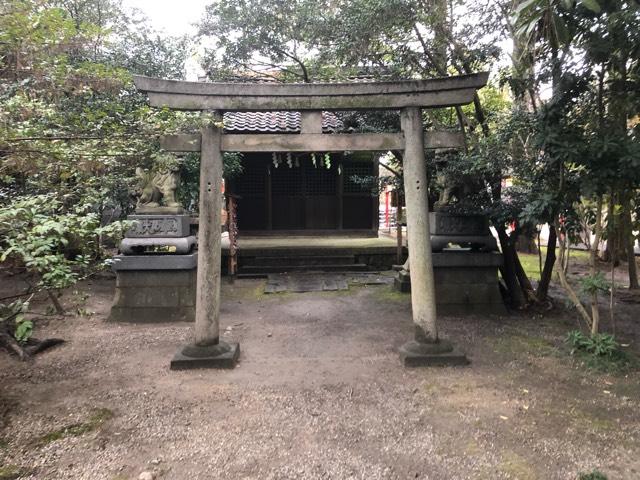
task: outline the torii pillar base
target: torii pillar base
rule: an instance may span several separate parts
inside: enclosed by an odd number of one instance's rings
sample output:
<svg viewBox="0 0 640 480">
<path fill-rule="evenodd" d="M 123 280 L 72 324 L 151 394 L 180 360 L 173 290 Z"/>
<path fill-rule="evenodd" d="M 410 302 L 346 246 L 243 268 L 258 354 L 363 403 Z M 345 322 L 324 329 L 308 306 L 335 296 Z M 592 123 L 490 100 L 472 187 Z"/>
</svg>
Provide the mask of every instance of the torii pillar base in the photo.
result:
<svg viewBox="0 0 640 480">
<path fill-rule="evenodd" d="M 469 361 L 465 355 L 454 348 L 452 344 L 446 340 L 441 339 L 436 342 L 430 343 L 425 343 L 414 340 L 408 342 L 401 346 L 399 350 L 399 355 L 402 362 L 405 367 L 453 366 L 461 366 L 468 365 Z"/>
<path fill-rule="evenodd" d="M 239 344 L 233 343 L 220 342 L 213 345 L 207 346 L 187 345 L 177 352 L 171 362 L 170 367 L 171 370 L 184 370 L 206 368 L 231 369 L 236 366 L 240 352 Z"/>
</svg>

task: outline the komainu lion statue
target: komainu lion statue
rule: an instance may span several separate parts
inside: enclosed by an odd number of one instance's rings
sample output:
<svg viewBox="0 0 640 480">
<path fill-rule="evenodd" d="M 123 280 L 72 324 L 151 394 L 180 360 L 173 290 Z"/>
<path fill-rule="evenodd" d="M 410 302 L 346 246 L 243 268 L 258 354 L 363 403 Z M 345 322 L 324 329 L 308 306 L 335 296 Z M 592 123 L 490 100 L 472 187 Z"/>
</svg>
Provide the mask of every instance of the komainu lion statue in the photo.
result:
<svg viewBox="0 0 640 480">
<path fill-rule="evenodd" d="M 145 171 L 139 167 L 136 170 L 136 174 L 140 180 L 141 194 L 137 203 L 137 207 L 158 207 L 162 206 L 171 207 L 180 207 L 181 205 L 176 200 L 176 191 L 179 181 L 179 177 L 177 172 L 168 170 L 155 172 L 151 171 Z"/>
</svg>

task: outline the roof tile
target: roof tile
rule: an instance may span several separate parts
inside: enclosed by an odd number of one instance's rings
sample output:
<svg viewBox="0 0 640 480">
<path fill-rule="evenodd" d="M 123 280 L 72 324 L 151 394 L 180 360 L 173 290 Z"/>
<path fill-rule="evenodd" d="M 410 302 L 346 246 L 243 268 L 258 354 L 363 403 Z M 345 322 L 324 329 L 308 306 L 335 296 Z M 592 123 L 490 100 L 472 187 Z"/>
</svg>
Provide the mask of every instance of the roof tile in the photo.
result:
<svg viewBox="0 0 640 480">
<path fill-rule="evenodd" d="M 301 129 L 301 116 L 300 112 L 294 111 L 278 111 L 274 112 L 225 112 L 223 119 L 225 132 L 242 133 L 299 133 Z M 343 124 L 333 112 L 322 112 L 323 117 L 322 126 L 323 133 L 334 133 L 339 131 L 343 128 Z"/>
</svg>

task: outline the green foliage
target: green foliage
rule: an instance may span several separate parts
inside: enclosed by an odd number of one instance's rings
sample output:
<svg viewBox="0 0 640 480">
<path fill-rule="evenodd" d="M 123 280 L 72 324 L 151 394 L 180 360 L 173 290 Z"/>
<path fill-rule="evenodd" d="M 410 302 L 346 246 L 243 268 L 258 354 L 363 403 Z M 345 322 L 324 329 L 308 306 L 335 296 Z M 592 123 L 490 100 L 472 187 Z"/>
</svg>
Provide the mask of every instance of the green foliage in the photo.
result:
<svg viewBox="0 0 640 480">
<path fill-rule="evenodd" d="M 599 271 L 594 275 L 590 275 L 580 278 L 579 282 L 582 292 L 589 294 L 597 293 L 602 292 L 608 292 L 611 286 L 610 282 L 606 279 L 604 273 Z"/>
<path fill-rule="evenodd" d="M 571 349 L 570 354 L 582 362 L 587 368 L 612 374 L 623 373 L 635 366 L 637 362 L 632 356 L 621 349 L 619 344 L 612 335 L 604 333 L 589 336 L 579 331 L 572 331 L 567 335 L 566 342 Z"/>
<path fill-rule="evenodd" d="M 14 336 L 17 341 L 21 343 L 25 343 L 31 336 L 33 331 L 33 322 L 29 320 L 22 320 L 17 326 L 14 333 Z"/>
<path fill-rule="evenodd" d="M 215 46 L 207 51 L 204 66 L 211 78 L 224 79 L 241 74 L 272 79 L 275 72 L 291 80 L 308 82 L 312 76 L 309 71 L 313 55 L 314 39 L 324 27 L 322 20 L 329 8 L 328 1 L 296 0 L 285 2 L 270 0 L 256 0 L 251 3 L 251 8 L 246 8 L 245 2 L 238 0 L 215 0 L 206 7 L 206 14 L 200 26 L 200 33 L 215 42 Z"/>
<path fill-rule="evenodd" d="M 157 139 L 160 135 L 182 129 L 192 123 L 192 115 L 147 107 L 145 97 L 135 92 L 130 73 L 182 78 L 189 43 L 185 38 L 163 38 L 149 28 L 145 19 L 124 10 L 118 0 L 6 0 L 0 7 L 0 260 L 4 267 L 26 272 L 31 291 L 47 290 L 59 314 L 64 310 L 57 298 L 60 291 L 104 266 L 104 240 L 120 237 L 126 224 L 114 221 L 132 211 L 136 187 L 135 168 L 177 161 L 160 152 Z M 23 344 L 32 333 L 33 324 L 19 315 L 17 324 L 2 326 Z"/>
<path fill-rule="evenodd" d="M 123 229 L 122 222 L 115 222 L 101 228 L 97 214 L 91 211 L 91 205 L 78 205 L 68 206 L 51 195 L 40 195 L 18 198 L 0 210 L 0 236 L 4 247 L 0 258 L 2 262 L 12 259 L 22 264 L 32 273 L 37 274 L 40 287 L 47 289 L 64 289 L 76 282 L 80 275 L 87 272 L 93 260 L 98 260 L 101 255 L 97 241 L 99 236 L 121 236 Z"/>
<path fill-rule="evenodd" d="M 26 320 L 25 315 L 29 308 L 29 301 L 24 301 L 19 299 L 7 305 L 0 303 L 0 331 L 6 331 L 10 334 L 20 343 L 25 343 L 31 336 L 33 329 L 33 324 L 31 320 Z"/>
<path fill-rule="evenodd" d="M 619 344 L 617 343 L 612 335 L 604 333 L 588 336 L 579 331 L 570 331 L 567 337 L 567 341 L 572 348 L 571 354 L 581 351 L 597 356 L 613 356 L 619 349 Z"/>
<path fill-rule="evenodd" d="M 608 477 L 599 471 L 597 470 L 593 470 L 592 472 L 586 473 L 580 473 L 578 479 L 581 480 L 608 480 Z"/>
<path fill-rule="evenodd" d="M 200 187 L 199 181 L 200 175 L 200 155 L 197 153 L 189 153 L 182 158 L 178 164 L 180 177 L 181 180 L 176 193 L 178 199 L 187 211 L 198 212 L 199 193 Z M 231 180 L 241 174 L 244 170 L 242 163 L 243 155 L 237 152 L 225 152 L 223 155 L 223 176 L 226 182 Z"/>
<path fill-rule="evenodd" d="M 45 3 L 35 0 L 10 0 L 3 4 L 0 19 L 0 169 L 0 205 L 17 196 L 52 194 L 68 203 L 91 204 L 94 212 L 122 216 L 131 210 L 135 167 L 149 165 L 158 149 L 157 136 L 178 127 L 190 116 L 167 111 L 150 109 L 142 96 L 133 89 L 130 71 L 151 74 L 156 73 L 176 78 L 178 73 L 165 70 L 164 65 L 182 68 L 186 52 L 181 46 L 174 46 L 171 51 L 148 47 L 155 52 L 152 58 L 141 56 L 131 45 L 144 27 L 143 21 L 133 19 L 114 2 L 109 0 L 71 1 Z M 131 62 L 139 63 L 147 62 L 144 69 L 132 67 Z"/>
<path fill-rule="evenodd" d="M 497 56 L 498 50 L 495 46 L 500 35 L 493 17 L 502 15 L 497 4 L 466 3 L 464 15 L 453 9 L 455 29 L 447 30 L 448 10 L 438 5 L 412 0 L 373 1 L 369 0 L 297 0 L 286 2 L 275 0 L 253 1 L 249 10 L 241 0 L 213 0 L 207 7 L 206 14 L 200 25 L 200 33 L 215 43 L 205 56 L 204 65 L 211 79 L 229 79 L 241 75 L 281 81 L 311 81 L 315 79 L 333 79 L 348 80 L 355 75 L 398 78 L 441 76 L 447 74 L 447 63 L 441 54 L 450 53 L 454 58 L 450 65 L 457 69 L 467 68 L 476 71 L 484 68 Z M 455 46 L 451 49 L 449 35 L 454 35 Z"/>
</svg>

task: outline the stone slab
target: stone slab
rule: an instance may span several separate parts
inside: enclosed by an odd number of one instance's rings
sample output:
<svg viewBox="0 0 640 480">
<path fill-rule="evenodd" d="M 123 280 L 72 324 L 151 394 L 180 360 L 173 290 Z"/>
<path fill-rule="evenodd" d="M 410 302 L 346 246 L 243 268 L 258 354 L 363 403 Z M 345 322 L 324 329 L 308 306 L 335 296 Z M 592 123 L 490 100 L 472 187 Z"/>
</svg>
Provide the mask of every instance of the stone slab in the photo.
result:
<svg viewBox="0 0 640 480">
<path fill-rule="evenodd" d="M 184 370 L 210 368 L 223 369 L 230 369 L 236 366 L 240 353 L 240 348 L 238 343 L 229 343 L 230 350 L 215 356 L 205 357 L 188 357 L 182 353 L 182 348 L 177 352 L 171 361 L 170 366 L 170 370 Z"/>
<path fill-rule="evenodd" d="M 269 274 L 267 283 L 264 292 L 266 294 L 286 292 L 298 293 L 322 291 L 333 291 L 348 290 L 350 284 L 365 285 L 387 285 L 392 284 L 394 280 L 391 276 L 374 273 L 327 273 L 319 272 L 317 273 L 301 273 Z"/>
<path fill-rule="evenodd" d="M 131 228 L 126 232 L 125 237 L 130 238 L 145 238 L 154 237 L 169 238 L 186 237 L 190 235 L 190 225 L 191 217 L 188 215 L 149 215 L 128 215 L 127 220 L 135 222 Z"/>
<path fill-rule="evenodd" d="M 116 272 L 120 270 L 188 270 L 197 268 L 198 252 L 184 255 L 165 254 L 151 255 L 117 255 L 113 257 L 112 269 Z"/>
<path fill-rule="evenodd" d="M 303 273 L 299 274 L 269 274 L 267 283 L 265 287 L 264 294 L 287 292 L 298 293 L 325 291 L 348 290 L 348 285 L 344 276 L 336 274 L 322 274 L 324 273 L 310 274 Z"/>
<path fill-rule="evenodd" d="M 120 251 L 125 255 L 139 255 L 145 253 L 147 249 L 164 249 L 168 250 L 167 254 L 182 255 L 191 253 L 195 247 L 196 243 L 196 236 L 188 236 L 186 237 L 163 238 L 157 237 L 146 237 L 124 238 L 120 245 Z M 148 252 L 154 255 L 155 252 Z"/>
<path fill-rule="evenodd" d="M 455 349 L 451 352 L 438 354 L 418 354 L 411 352 L 407 352 L 400 349 L 400 358 L 404 366 L 409 368 L 416 367 L 435 367 L 458 366 L 465 366 L 470 363 L 465 355 Z"/>
</svg>

